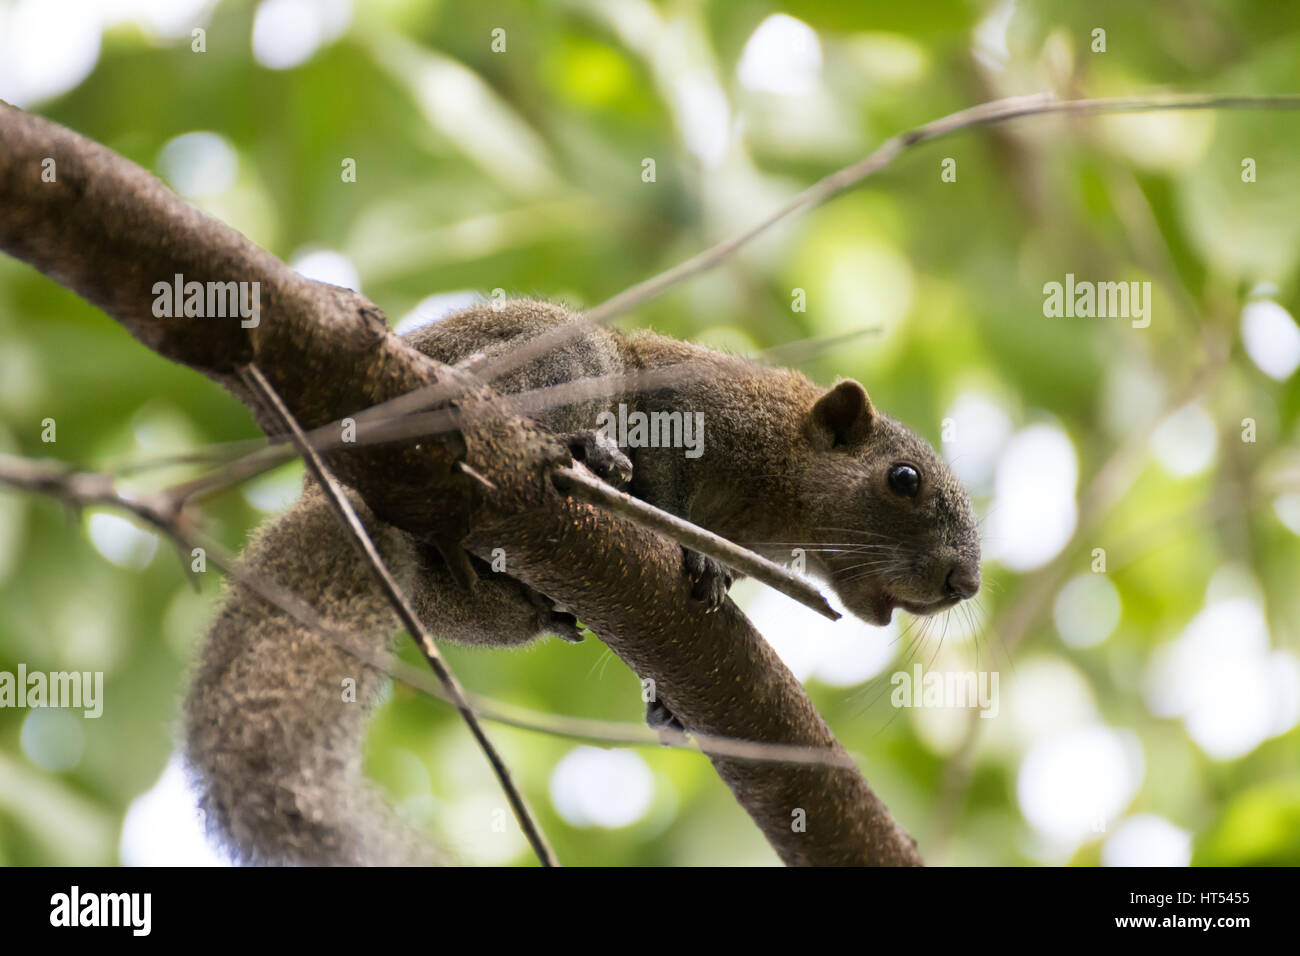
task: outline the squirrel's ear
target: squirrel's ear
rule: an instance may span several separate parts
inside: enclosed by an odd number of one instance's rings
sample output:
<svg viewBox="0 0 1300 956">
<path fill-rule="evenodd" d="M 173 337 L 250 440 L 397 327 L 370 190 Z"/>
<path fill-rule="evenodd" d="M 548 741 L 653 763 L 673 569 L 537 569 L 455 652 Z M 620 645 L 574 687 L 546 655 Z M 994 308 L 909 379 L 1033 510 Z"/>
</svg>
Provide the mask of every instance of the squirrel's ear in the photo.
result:
<svg viewBox="0 0 1300 956">
<path fill-rule="evenodd" d="M 855 380 L 849 379 L 837 384 L 828 390 L 812 407 L 812 423 L 830 434 L 832 446 L 852 444 L 867 438 L 875 418 L 875 410 L 863 386 Z"/>
</svg>

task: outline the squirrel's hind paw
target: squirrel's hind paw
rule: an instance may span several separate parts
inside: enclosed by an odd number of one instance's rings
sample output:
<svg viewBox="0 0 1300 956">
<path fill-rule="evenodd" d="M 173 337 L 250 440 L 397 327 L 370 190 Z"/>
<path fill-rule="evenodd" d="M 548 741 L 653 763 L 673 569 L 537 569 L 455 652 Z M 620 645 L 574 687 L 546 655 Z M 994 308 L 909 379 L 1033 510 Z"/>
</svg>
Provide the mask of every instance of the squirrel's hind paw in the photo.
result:
<svg viewBox="0 0 1300 956">
<path fill-rule="evenodd" d="M 536 611 L 538 633 L 551 634 L 569 643 L 581 643 L 584 639 L 584 635 L 578 625 L 578 621 L 575 615 L 557 608 L 554 601 L 537 591 L 525 585 L 521 585 Z"/>
<path fill-rule="evenodd" d="M 570 643 L 583 643 L 584 635 L 575 616 L 566 612 L 552 611 L 548 620 L 542 624 L 542 630 Z"/>
<path fill-rule="evenodd" d="M 659 732 L 668 731 L 685 732 L 684 727 L 662 701 L 656 699 L 647 702 L 645 720 L 648 726 Z"/>
</svg>

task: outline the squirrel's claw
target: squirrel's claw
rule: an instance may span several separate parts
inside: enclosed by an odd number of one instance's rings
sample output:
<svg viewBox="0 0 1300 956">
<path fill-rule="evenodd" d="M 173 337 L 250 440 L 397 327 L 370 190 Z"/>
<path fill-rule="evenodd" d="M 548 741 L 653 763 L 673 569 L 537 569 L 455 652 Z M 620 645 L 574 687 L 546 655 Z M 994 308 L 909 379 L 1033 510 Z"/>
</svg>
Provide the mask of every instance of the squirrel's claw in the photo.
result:
<svg viewBox="0 0 1300 956">
<path fill-rule="evenodd" d="M 633 470 L 632 463 L 615 442 L 602 432 L 591 430 L 584 430 L 564 436 L 564 440 L 574 460 L 582 463 L 600 479 L 620 490 L 625 490 L 631 481 Z"/>
<path fill-rule="evenodd" d="M 733 573 L 725 564 L 683 546 L 683 560 L 685 572 L 693 581 L 692 598 L 706 603 L 710 612 L 721 607 L 726 600 L 728 591 L 733 581 Z"/>
</svg>

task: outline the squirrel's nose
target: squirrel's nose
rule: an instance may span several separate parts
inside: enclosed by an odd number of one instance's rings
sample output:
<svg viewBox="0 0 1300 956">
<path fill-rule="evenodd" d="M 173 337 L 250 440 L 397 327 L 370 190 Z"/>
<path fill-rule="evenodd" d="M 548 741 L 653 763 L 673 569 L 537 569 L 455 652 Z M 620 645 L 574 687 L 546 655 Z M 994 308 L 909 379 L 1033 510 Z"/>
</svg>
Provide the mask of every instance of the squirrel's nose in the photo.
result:
<svg viewBox="0 0 1300 956">
<path fill-rule="evenodd" d="M 981 581 L 978 564 L 972 563 L 957 563 L 949 571 L 945 581 L 946 589 L 949 595 L 961 599 L 967 599 L 974 596 L 979 590 Z"/>
</svg>

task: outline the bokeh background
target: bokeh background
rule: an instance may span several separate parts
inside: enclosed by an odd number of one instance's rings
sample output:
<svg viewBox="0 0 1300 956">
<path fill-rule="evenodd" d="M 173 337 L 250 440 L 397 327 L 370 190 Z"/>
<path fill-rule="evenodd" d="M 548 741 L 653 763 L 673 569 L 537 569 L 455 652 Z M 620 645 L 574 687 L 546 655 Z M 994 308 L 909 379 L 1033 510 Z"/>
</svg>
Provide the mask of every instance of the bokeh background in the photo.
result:
<svg viewBox="0 0 1300 956">
<path fill-rule="evenodd" d="M 728 263 L 621 320 L 745 352 L 877 326 L 880 331 L 798 359 L 814 379 L 860 378 L 878 405 L 939 444 L 971 491 L 983 520 L 986 586 L 973 616 L 879 628 L 825 622 L 748 582 L 735 590 L 932 864 L 1300 864 L 1300 514 L 1299 385 L 1300 125 L 1294 112 L 1201 112 L 1084 119 L 1035 118 L 918 147 L 855 191 L 774 230 Z M 1166 90 L 1277 94 L 1300 89 L 1300 5 L 1227 2 L 763 2 L 311 0 L 0 0 L 0 97 L 64 123 L 157 173 L 182 194 L 313 277 L 363 290 L 404 330 L 499 289 L 588 307 L 753 223 L 796 192 L 906 128 L 994 97 L 1047 90 L 1078 97 Z M 0 861 L 10 864 L 217 862 L 200 836 L 175 750 L 175 717 L 190 657 L 222 590 L 214 569 L 193 589 L 172 546 L 108 511 L 73 515 L 53 501 L 0 490 L 0 670 L 103 670 L 105 713 L 0 709 Z M 213 383 L 155 356 L 104 315 L 21 263 L 0 257 L 0 450 L 126 473 L 132 487 L 156 487 L 199 473 L 157 460 L 258 436 L 245 410 Z M 600 749 L 542 733 L 494 730 L 563 861 L 588 864 L 773 864 L 777 860 L 702 757 L 653 749 Z M 528 864 L 523 837 L 491 828 L 503 798 L 461 724 L 446 706 L 398 687 L 378 712 L 368 744 L 368 771 L 467 863 Z M 638 681 L 601 644 L 546 641 L 520 652 L 447 650 L 464 683 L 479 692 L 546 714 L 640 721 Z M 1151 283 L 1151 323 L 1044 316 L 1043 285 L 1077 278 Z M 891 677 L 919 666 L 935 673 L 979 671 L 998 675 L 996 716 L 956 707 L 893 707 Z M 229 548 L 296 494 L 302 472 L 290 466 L 216 498 L 206 512 Z M 41 442 L 43 418 L 57 420 L 57 443 Z"/>
</svg>

